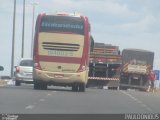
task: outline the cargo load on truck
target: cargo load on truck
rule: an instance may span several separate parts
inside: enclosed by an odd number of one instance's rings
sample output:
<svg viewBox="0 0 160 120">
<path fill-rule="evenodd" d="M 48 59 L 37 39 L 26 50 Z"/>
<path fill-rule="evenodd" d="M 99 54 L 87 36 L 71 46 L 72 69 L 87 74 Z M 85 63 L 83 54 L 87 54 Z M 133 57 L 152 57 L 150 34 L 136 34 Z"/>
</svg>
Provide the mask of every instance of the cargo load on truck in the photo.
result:
<svg viewBox="0 0 160 120">
<path fill-rule="evenodd" d="M 89 68 L 89 78 L 87 86 L 90 87 L 94 87 L 103 88 L 104 86 L 108 86 L 108 88 L 112 88 L 117 89 L 119 86 L 120 71 L 121 59 L 120 51 L 118 46 L 114 46 L 110 44 L 99 43 L 95 43 L 94 46 L 93 52 L 90 53 Z"/>
<path fill-rule="evenodd" d="M 136 88 L 143 90 L 145 90 L 147 89 L 149 84 L 148 75 L 149 71 L 153 69 L 154 52 L 145 50 L 137 49 L 124 49 L 122 52 L 122 61 L 121 72 L 120 83 L 120 87 L 121 89 Z"/>
</svg>

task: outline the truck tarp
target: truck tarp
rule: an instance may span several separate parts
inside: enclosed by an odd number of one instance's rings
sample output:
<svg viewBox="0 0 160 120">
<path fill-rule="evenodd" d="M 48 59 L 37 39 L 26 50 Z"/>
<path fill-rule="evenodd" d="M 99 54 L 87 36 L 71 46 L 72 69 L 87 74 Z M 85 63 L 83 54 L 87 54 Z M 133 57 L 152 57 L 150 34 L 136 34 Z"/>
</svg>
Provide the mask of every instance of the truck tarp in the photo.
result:
<svg viewBox="0 0 160 120">
<path fill-rule="evenodd" d="M 129 64 L 133 64 L 136 63 L 134 64 L 145 65 L 151 65 L 151 69 L 153 66 L 154 52 L 149 51 L 145 50 L 135 49 L 124 49 L 122 52 L 122 66 L 127 63 Z"/>
</svg>

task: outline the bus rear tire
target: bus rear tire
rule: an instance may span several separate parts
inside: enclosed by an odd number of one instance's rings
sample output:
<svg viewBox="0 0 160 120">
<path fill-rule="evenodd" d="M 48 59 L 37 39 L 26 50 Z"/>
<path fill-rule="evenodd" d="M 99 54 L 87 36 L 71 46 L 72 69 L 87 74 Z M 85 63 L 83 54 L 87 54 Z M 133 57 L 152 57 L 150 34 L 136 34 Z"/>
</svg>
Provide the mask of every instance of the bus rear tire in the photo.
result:
<svg viewBox="0 0 160 120">
<path fill-rule="evenodd" d="M 86 83 L 80 83 L 72 85 L 72 91 L 76 92 L 80 91 L 78 92 L 85 92 L 86 85 L 84 84 Z"/>
<path fill-rule="evenodd" d="M 36 81 L 34 81 L 34 88 L 35 90 L 39 90 L 40 88 L 40 84 Z"/>
<path fill-rule="evenodd" d="M 47 88 L 47 84 L 43 82 L 34 81 L 34 89 L 37 90 L 46 90 Z"/>
<path fill-rule="evenodd" d="M 78 86 L 79 85 L 75 84 L 73 85 L 72 86 L 72 91 L 77 92 L 78 90 Z"/>
<path fill-rule="evenodd" d="M 79 86 L 79 91 L 81 92 L 85 92 L 86 85 L 84 83 L 80 83 Z"/>
</svg>

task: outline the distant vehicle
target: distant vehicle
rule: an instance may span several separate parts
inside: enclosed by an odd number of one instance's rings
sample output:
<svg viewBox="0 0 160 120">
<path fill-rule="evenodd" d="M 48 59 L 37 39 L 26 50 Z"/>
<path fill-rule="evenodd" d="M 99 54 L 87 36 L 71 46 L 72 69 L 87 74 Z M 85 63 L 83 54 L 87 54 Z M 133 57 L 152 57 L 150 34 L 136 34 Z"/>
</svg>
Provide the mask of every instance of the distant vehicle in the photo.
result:
<svg viewBox="0 0 160 120">
<path fill-rule="evenodd" d="M 0 71 L 3 71 L 4 69 L 4 67 L 2 66 L 0 66 Z"/>
<path fill-rule="evenodd" d="M 48 84 L 49 85 L 62 86 L 71 86 L 73 91 L 79 91 L 84 92 L 85 90 L 88 79 L 88 74 L 89 68 L 88 66 L 89 62 L 90 38 L 91 40 L 90 31 L 90 25 L 87 17 L 76 14 L 64 13 L 58 13 L 56 14 L 49 15 L 45 14 L 39 14 L 37 18 L 35 38 L 34 45 L 34 64 L 33 73 L 34 85 L 34 89 L 47 89 Z"/>
<path fill-rule="evenodd" d="M 24 58 L 22 59 L 21 59 L 19 63 L 16 67 L 15 76 L 15 84 L 16 86 L 20 86 L 22 82 L 23 83 L 33 83 L 33 60 L 30 58 Z"/>
<path fill-rule="evenodd" d="M 5 75 L 1 76 L 1 79 L 7 79 L 7 80 L 11 79 L 11 76 L 3 76 Z"/>
<path fill-rule="evenodd" d="M 110 44 L 100 43 L 95 43 L 94 46 L 93 52 L 90 53 L 89 70 L 89 78 L 87 86 L 90 87 L 90 86 L 93 87 L 103 88 L 104 86 L 108 86 L 108 89 L 118 89 L 119 85 L 120 74 L 121 58 L 120 51 L 118 46 L 114 46 Z"/>
<path fill-rule="evenodd" d="M 147 90 L 149 83 L 148 79 L 148 75 L 149 71 L 153 69 L 154 52 L 145 50 L 137 49 L 124 49 L 122 52 L 122 63 L 121 70 L 120 87 L 121 89 L 134 88 L 136 88 L 142 90 Z"/>
</svg>

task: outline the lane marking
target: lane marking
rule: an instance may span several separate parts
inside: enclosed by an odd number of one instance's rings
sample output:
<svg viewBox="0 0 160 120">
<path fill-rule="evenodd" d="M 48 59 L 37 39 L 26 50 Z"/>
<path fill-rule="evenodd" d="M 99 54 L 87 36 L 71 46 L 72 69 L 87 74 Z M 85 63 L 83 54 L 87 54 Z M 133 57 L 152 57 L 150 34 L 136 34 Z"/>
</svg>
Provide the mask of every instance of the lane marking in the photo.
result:
<svg viewBox="0 0 160 120">
<path fill-rule="evenodd" d="M 140 104 L 142 104 L 142 102 L 138 100 L 136 101 Z"/>
<path fill-rule="evenodd" d="M 36 106 L 34 105 L 29 105 L 24 108 L 26 109 L 32 109 Z"/>
<path fill-rule="evenodd" d="M 30 109 L 30 110 L 36 107 L 36 105 L 40 103 L 41 102 L 43 102 L 47 100 L 43 98 L 39 99 L 36 103 L 35 101 L 33 105 L 29 105 L 24 108 L 26 109 Z M 47 93 L 45 96 L 45 98 L 49 96 L 51 96 L 53 95 L 51 94 L 56 92 L 58 91 L 53 91 L 51 92 L 53 93 Z"/>
<path fill-rule="evenodd" d="M 34 102 L 34 105 L 39 104 L 36 102 Z"/>
<path fill-rule="evenodd" d="M 48 93 L 47 96 L 51 96 L 53 94 Z"/>
<path fill-rule="evenodd" d="M 144 107 L 148 107 L 146 105 L 142 103 L 141 105 Z"/>
<path fill-rule="evenodd" d="M 153 112 L 153 110 L 151 108 L 147 107 L 147 110 L 151 112 Z"/>
<path fill-rule="evenodd" d="M 46 100 L 44 99 L 39 99 L 39 101 L 43 102 L 44 101 Z"/>
<path fill-rule="evenodd" d="M 52 93 L 56 93 L 58 91 L 52 91 Z"/>
<path fill-rule="evenodd" d="M 126 92 L 121 90 L 121 94 L 122 93 L 128 96 L 133 100 L 140 104 L 140 105 L 146 109 L 151 112 L 152 112 L 154 111 L 141 101 L 136 98 L 130 94 Z"/>
</svg>

